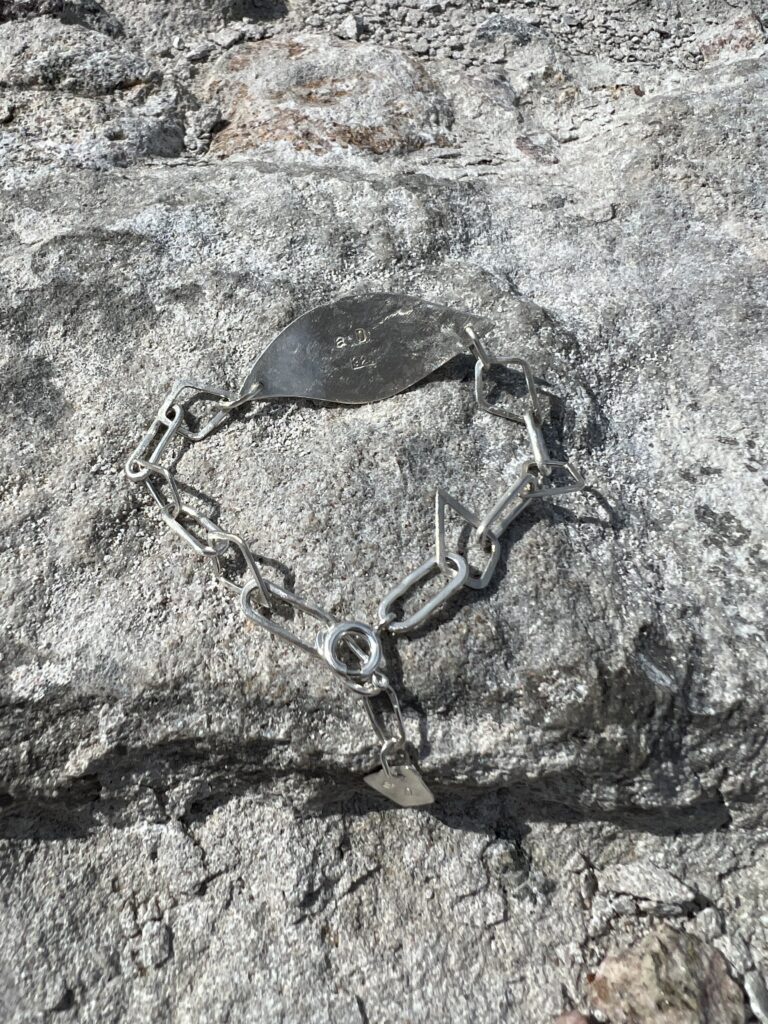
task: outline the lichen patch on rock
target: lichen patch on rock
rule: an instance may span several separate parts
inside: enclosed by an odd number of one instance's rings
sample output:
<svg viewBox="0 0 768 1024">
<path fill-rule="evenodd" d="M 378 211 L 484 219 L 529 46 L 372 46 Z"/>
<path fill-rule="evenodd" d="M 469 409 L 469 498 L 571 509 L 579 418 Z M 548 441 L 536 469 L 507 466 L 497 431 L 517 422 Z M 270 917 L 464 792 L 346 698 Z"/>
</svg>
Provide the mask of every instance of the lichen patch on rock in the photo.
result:
<svg viewBox="0 0 768 1024">
<path fill-rule="evenodd" d="M 450 104 L 421 64 L 399 53 L 303 36 L 299 41 L 263 41 L 232 48 L 213 65 L 203 84 L 205 97 L 219 105 L 223 124 L 210 147 L 213 154 L 226 155 L 257 150 L 272 143 L 287 143 L 295 150 L 323 154 L 340 145 L 377 155 L 407 153 L 431 145 L 447 143 L 453 117 Z"/>
</svg>

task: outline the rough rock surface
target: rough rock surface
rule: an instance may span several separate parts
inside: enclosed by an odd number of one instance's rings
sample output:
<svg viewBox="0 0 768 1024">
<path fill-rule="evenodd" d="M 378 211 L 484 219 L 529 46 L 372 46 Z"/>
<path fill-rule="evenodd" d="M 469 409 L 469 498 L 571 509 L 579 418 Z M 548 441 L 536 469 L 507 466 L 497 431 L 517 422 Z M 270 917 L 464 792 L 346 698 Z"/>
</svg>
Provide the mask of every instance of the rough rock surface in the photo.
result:
<svg viewBox="0 0 768 1024">
<path fill-rule="evenodd" d="M 431 2 L 309 3 L 11 0 L 0 7 L 0 266 L 2 270 L 2 609 L 0 1017 L 9 1021 L 500 1021 L 541 1024 L 570 1013 L 604 1022 L 768 1020 L 766 725 L 765 185 L 766 41 L 761 11 L 724 2 L 596 5 Z M 121 467 L 175 377 L 236 386 L 269 339 L 297 313 L 345 291 L 403 290 L 494 316 L 499 347 L 530 358 L 550 399 L 552 452 L 574 460 L 591 485 L 583 495 L 533 507 L 507 537 L 493 586 L 449 605 L 427 630 L 387 652 L 410 734 L 438 801 L 427 813 L 390 810 L 359 781 L 375 757 L 362 710 L 316 662 L 243 624 L 236 604 L 161 523 L 144 493 L 127 485 Z M 525 443 L 516 427 L 473 411 L 470 363 L 460 361 L 394 400 L 353 410 L 289 401 L 239 414 L 228 428 L 179 454 L 177 473 L 195 506 L 251 540 L 267 574 L 341 615 L 370 621 L 382 594 L 432 551 L 432 493 L 440 483 L 472 508 L 486 508 L 510 480 Z M 666 1007 L 670 979 L 683 1002 Z"/>
<path fill-rule="evenodd" d="M 745 1018 L 743 993 L 728 973 L 728 964 L 724 957 L 694 936 L 680 934 L 665 926 L 648 934 L 633 948 L 621 955 L 607 957 L 592 983 L 595 1006 L 616 1024 L 640 1024 L 645 1021 L 656 1021 L 660 1024 L 695 1024 L 702 1020 L 716 1020 L 726 1024 L 743 1024 Z"/>
<path fill-rule="evenodd" d="M 209 150 L 213 155 L 251 152 L 269 143 L 287 142 L 294 150 L 316 153 L 332 153 L 339 146 L 374 154 L 401 153 L 449 142 L 447 131 L 452 121 L 452 106 L 418 60 L 365 44 L 353 47 L 329 43 L 322 37 L 302 37 L 298 39 L 256 42 L 233 47 L 214 63 L 203 88 L 220 111 L 222 126 Z"/>
</svg>

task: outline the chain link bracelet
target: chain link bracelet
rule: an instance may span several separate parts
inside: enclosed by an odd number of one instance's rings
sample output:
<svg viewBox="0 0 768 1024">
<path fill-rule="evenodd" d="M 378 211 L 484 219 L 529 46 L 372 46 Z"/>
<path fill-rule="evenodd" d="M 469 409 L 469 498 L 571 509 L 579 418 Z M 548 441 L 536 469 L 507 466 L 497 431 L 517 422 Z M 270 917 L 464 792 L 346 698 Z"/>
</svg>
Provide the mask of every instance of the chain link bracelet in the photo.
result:
<svg viewBox="0 0 768 1024">
<path fill-rule="evenodd" d="M 381 768 L 365 777 L 367 784 L 402 807 L 432 804 L 434 797 L 418 771 L 409 748 L 401 704 L 383 666 L 382 634 L 394 637 L 413 632 L 463 587 L 480 590 L 489 585 L 499 560 L 502 535 L 531 502 L 583 489 L 585 483 L 571 464 L 551 459 L 544 436 L 541 402 L 531 368 L 523 358 L 491 354 L 485 339 L 495 326 L 486 319 L 403 295 L 381 293 L 348 297 L 311 310 L 288 326 L 254 363 L 239 393 L 182 379 L 175 383 L 164 399 L 154 419 L 125 465 L 128 480 L 144 484 L 166 525 L 212 565 L 221 584 L 237 596 L 245 617 L 323 662 L 364 708 L 378 742 Z M 519 465 L 515 481 L 485 514 L 475 513 L 438 486 L 436 493 L 435 551 L 388 592 L 379 605 L 375 624 L 337 620 L 323 608 L 264 577 L 252 549 L 243 537 L 227 531 L 183 500 L 173 469 L 163 464 L 163 457 L 174 439 L 189 444 L 203 441 L 243 405 L 275 398 L 307 398 L 344 404 L 357 404 L 389 398 L 427 376 L 461 351 L 475 356 L 475 398 L 478 409 L 526 427 L 531 455 Z M 525 408 L 519 412 L 487 400 L 488 375 L 495 366 L 519 371 L 525 383 Z M 451 550 L 446 539 L 446 511 L 449 507 L 468 526 L 484 553 L 484 564 L 476 565 L 466 551 Z M 281 605 L 317 621 L 317 634 L 312 642 L 300 636 L 278 617 Z M 441 583 L 439 590 L 407 615 L 401 610 L 408 596 L 433 576 Z M 210 406 L 208 418 L 196 425 L 191 422 L 190 406 L 202 402 Z"/>
</svg>

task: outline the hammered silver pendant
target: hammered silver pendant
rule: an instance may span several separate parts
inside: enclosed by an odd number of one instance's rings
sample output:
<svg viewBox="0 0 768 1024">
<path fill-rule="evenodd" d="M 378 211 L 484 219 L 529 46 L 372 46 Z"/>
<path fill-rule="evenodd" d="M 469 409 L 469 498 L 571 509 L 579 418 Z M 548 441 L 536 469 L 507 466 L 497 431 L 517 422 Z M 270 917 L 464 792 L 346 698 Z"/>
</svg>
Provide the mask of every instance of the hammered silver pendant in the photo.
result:
<svg viewBox="0 0 768 1024">
<path fill-rule="evenodd" d="M 392 766 L 389 770 L 383 768 L 364 777 L 364 781 L 373 789 L 399 806 L 406 808 L 427 806 L 434 803 L 434 796 L 416 769 L 410 765 Z"/>
<path fill-rule="evenodd" d="M 260 384 L 258 400 L 281 397 L 306 398 L 335 403 L 354 405 L 384 400 L 403 391 L 435 371 L 458 354 L 468 352 L 468 326 L 480 340 L 493 329 L 493 322 L 485 318 L 402 294 L 376 293 L 362 296 L 348 296 L 309 310 L 286 327 L 254 362 L 240 393 L 245 396 Z"/>
</svg>

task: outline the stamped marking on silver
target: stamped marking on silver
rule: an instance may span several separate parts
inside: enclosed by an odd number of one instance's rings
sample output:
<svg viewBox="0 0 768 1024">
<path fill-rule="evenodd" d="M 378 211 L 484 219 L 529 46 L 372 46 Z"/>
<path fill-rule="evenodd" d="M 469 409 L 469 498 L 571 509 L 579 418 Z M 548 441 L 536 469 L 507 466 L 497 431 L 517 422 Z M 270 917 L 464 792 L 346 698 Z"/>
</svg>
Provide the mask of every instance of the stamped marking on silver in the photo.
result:
<svg viewBox="0 0 768 1024">
<path fill-rule="evenodd" d="M 365 777 L 364 781 L 375 790 L 397 804 L 402 807 L 416 807 L 428 805 L 434 803 L 434 796 L 416 769 L 407 765 L 394 767 L 388 772 L 383 768 Z"/>
<path fill-rule="evenodd" d="M 343 404 L 363 404 L 389 398 L 423 379 L 458 354 L 467 352 L 466 329 L 469 325 L 476 336 L 482 339 L 495 326 L 489 319 L 405 295 L 390 293 L 377 293 L 364 296 L 348 296 L 308 311 L 285 328 L 255 361 L 243 386 L 242 394 L 248 394 L 259 381 L 262 386 L 257 400 L 281 397 L 307 398 Z"/>
</svg>

